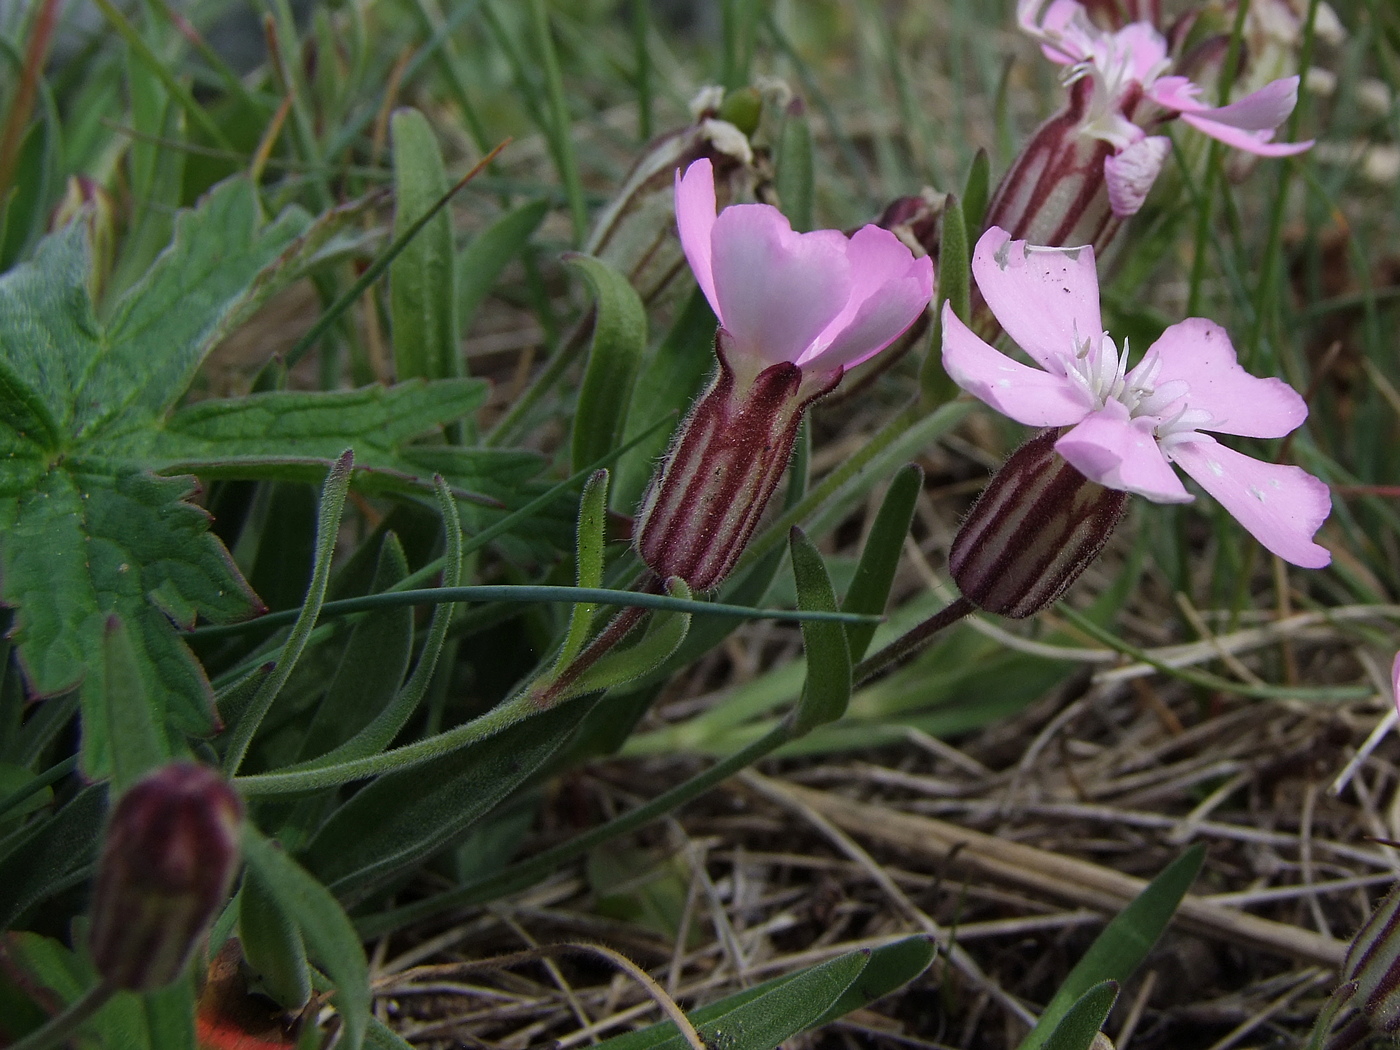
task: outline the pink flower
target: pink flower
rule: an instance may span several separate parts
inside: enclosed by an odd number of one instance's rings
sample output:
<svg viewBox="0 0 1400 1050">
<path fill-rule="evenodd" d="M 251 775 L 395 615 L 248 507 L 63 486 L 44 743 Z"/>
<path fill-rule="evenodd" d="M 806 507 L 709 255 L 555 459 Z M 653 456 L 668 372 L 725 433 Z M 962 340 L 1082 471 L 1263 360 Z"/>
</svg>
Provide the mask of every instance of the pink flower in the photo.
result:
<svg viewBox="0 0 1400 1050">
<path fill-rule="evenodd" d="M 926 257 L 916 259 L 891 232 L 869 224 L 849 238 L 834 229 L 797 234 L 777 208 L 760 204 L 733 205 L 717 215 L 711 161 L 702 158 L 691 165 L 676 182 L 676 212 L 682 245 L 699 284 L 726 333 L 734 366 L 745 360 L 760 368 L 786 361 L 808 373 L 854 367 L 885 348 L 919 316 L 932 296 L 932 261 Z"/>
<path fill-rule="evenodd" d="M 895 235 L 871 224 L 850 237 L 832 229 L 798 234 L 777 209 L 766 205 L 733 205 L 717 215 L 711 161 L 700 158 L 677 180 L 675 200 L 681 243 L 699 284 L 721 324 L 716 336 L 717 367 L 709 385 L 693 405 L 656 472 L 636 516 L 634 536 L 641 559 L 658 578 L 680 577 L 694 590 L 712 589 L 728 575 L 745 547 L 789 461 L 802 416 L 810 404 L 839 384 L 844 370 L 872 357 L 907 329 L 926 308 L 932 293 L 932 260 L 914 257 Z"/>
<path fill-rule="evenodd" d="M 1056 440 L 1055 451 L 1090 480 L 1160 502 L 1187 502 L 1192 499 L 1169 464 L 1179 465 L 1270 551 L 1301 567 L 1318 568 L 1330 563 L 1330 553 L 1311 539 L 1331 509 L 1328 486 L 1297 467 L 1261 462 L 1223 446 L 1202 430 L 1259 438 L 1282 437 L 1300 425 L 1308 413 L 1302 398 L 1280 379 L 1252 377 L 1240 367 L 1225 330 L 1207 319 L 1191 318 L 1169 327 L 1130 371 L 1126 344 L 1121 352 L 1102 329 L 1093 248 L 1032 248 L 994 227 L 981 237 L 974 251 L 973 272 L 983 298 L 1006 332 L 1040 366 L 1036 369 L 1015 361 L 983 342 L 945 306 L 943 360 L 949 375 L 964 388 L 1004 414 L 1029 426 L 1070 428 Z"/>
<path fill-rule="evenodd" d="M 1166 40 L 1151 23 L 1139 20 L 1112 31 L 1096 26 L 1079 0 L 1053 0 L 1046 8 L 1044 0 L 1018 0 L 1017 20 L 1022 29 L 1041 43 L 1042 52 L 1051 62 L 1068 67 L 1066 83 L 1085 81 L 1091 85 L 1086 106 L 1077 123 L 1077 134 L 1107 143 L 1112 151 L 1103 164 L 1112 213 L 1119 217 L 1136 213 L 1164 163 L 1171 143 L 1164 136 L 1150 136 L 1146 129 L 1174 116 L 1230 146 L 1263 156 L 1283 156 L 1307 150 L 1313 143 L 1273 143 L 1273 135 L 1296 105 L 1299 77 L 1282 78 L 1230 105 L 1214 108 L 1200 101 L 1201 89 L 1184 76 L 1169 75 L 1173 65 Z"/>
</svg>

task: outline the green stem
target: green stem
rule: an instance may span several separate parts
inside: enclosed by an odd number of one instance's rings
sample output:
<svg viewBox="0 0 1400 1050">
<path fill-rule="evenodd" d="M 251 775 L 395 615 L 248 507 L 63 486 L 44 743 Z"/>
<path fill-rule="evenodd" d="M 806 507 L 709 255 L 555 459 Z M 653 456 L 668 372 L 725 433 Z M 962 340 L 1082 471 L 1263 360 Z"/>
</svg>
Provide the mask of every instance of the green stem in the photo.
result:
<svg viewBox="0 0 1400 1050">
<path fill-rule="evenodd" d="M 895 667 L 927 644 L 935 634 L 966 616 L 976 611 L 976 607 L 964 596 L 960 596 L 955 601 L 919 624 L 887 646 L 864 660 L 853 669 L 854 686 L 861 686 Z"/>
<path fill-rule="evenodd" d="M 1209 146 L 1197 216 L 1194 249 L 1186 312 L 1188 316 L 1197 316 L 1201 313 L 1200 303 L 1205 275 L 1213 212 L 1213 198 L 1221 165 L 1221 144 L 1212 138 Z M 1230 88 L 1237 74 L 1244 24 L 1249 8 L 1248 1 L 1238 5 L 1228 50 L 1221 74 L 1218 105 L 1228 104 Z"/>
<path fill-rule="evenodd" d="M 648 594 L 624 590 L 553 585 L 481 585 L 386 591 L 323 603 L 320 609 L 320 620 L 383 608 L 452 602 L 587 603 L 755 619 L 825 620 L 846 623 L 879 623 L 880 617 L 846 613 L 751 607 L 675 598 L 662 594 Z M 241 623 L 197 628 L 185 633 L 189 636 L 205 638 L 238 634 L 252 629 L 280 627 L 297 620 L 302 610 L 289 609 Z"/>
<path fill-rule="evenodd" d="M 63 1045 L 84 1023 L 90 1019 L 110 1000 L 117 990 L 104 982 L 99 982 L 37 1030 L 10 1046 L 10 1050 L 46 1050 Z"/>
<path fill-rule="evenodd" d="M 1293 157 L 1283 157 L 1279 171 L 1277 187 L 1268 224 L 1268 239 L 1263 253 L 1255 299 L 1255 315 L 1241 363 L 1247 367 L 1256 359 L 1266 323 L 1274 317 L 1273 307 L 1277 305 L 1282 253 L 1282 234 L 1290 186 L 1295 169 Z M 1314 47 L 1316 15 L 1320 0 L 1310 0 L 1299 58 L 1299 100 L 1288 120 L 1287 141 L 1295 141 L 1306 98 L 1306 77 Z"/>
<path fill-rule="evenodd" d="M 246 710 L 232 730 L 224 761 L 224 771 L 230 776 L 236 774 L 262 721 L 308 644 L 328 586 L 335 543 L 353 469 L 353 453 L 348 450 L 336 462 L 329 473 L 323 489 L 316 541 L 316 558 L 305 602 L 297 613 L 296 622 L 277 660 L 276 667 L 258 689 Z"/>
<path fill-rule="evenodd" d="M 779 724 L 762 737 L 702 773 L 663 793 L 648 803 L 559 845 L 509 867 L 487 878 L 397 909 L 361 920 L 356 926 L 363 938 L 371 939 L 417 921 L 448 911 L 486 902 L 533 884 L 571 861 L 610 839 L 637 829 L 691 800 L 794 739 L 794 734 L 785 724 Z"/>
<path fill-rule="evenodd" d="M 571 124 L 562 76 L 548 20 L 544 0 L 529 0 L 531 24 L 544 72 L 549 113 L 549 136 L 570 209 L 575 245 L 582 245 L 587 235 L 587 215 L 579 170 L 570 132 Z"/>
<path fill-rule="evenodd" d="M 739 559 L 732 574 L 737 576 L 780 545 L 785 544 L 791 527 L 800 524 L 879 455 L 925 416 L 919 402 L 913 401 L 892 418 L 860 449 L 824 478 L 798 503 L 779 517 L 751 542 Z M 944 405 L 935 415 L 951 410 L 966 411 L 965 406 Z"/>
</svg>

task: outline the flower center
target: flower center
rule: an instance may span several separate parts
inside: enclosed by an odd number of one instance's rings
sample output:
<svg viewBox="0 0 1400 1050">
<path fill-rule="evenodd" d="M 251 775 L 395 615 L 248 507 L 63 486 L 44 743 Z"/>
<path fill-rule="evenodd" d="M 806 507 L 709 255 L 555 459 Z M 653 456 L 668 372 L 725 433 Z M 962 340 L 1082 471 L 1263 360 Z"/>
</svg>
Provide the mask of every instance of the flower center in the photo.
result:
<svg viewBox="0 0 1400 1050">
<path fill-rule="evenodd" d="M 1110 401 L 1117 401 L 1127 409 L 1130 419 L 1151 418 L 1153 433 L 1161 443 L 1171 444 L 1184 438 L 1211 421 L 1211 413 L 1189 406 L 1189 385 L 1183 380 L 1158 381 L 1161 369 L 1160 356 L 1151 350 L 1135 368 L 1128 369 L 1129 348 L 1126 339 L 1121 353 L 1112 339 L 1104 332 L 1096 348 L 1090 339 L 1081 337 L 1076 329 L 1074 337 L 1074 352 L 1066 362 L 1066 376 L 1087 393 L 1096 410 L 1100 410 Z"/>
</svg>

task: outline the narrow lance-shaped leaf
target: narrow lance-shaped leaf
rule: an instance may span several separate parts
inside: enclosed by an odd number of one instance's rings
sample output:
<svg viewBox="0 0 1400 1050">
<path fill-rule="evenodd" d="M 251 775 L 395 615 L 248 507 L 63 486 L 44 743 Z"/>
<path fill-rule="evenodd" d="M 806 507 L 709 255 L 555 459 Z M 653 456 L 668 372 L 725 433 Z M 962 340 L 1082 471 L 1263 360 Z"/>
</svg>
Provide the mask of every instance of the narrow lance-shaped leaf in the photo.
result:
<svg viewBox="0 0 1400 1050">
<path fill-rule="evenodd" d="M 595 295 L 595 316 L 593 342 L 579 394 L 573 429 L 572 462 L 575 470 L 615 449 L 622 443 L 631 396 L 641 364 L 647 337 L 646 313 L 638 295 L 626 279 L 596 258 L 577 254 L 566 257 L 566 261 L 586 278 Z"/>
<path fill-rule="evenodd" d="M 326 821 L 302 855 L 304 863 L 342 897 L 356 900 L 405 869 L 450 844 L 542 766 L 575 731 L 581 711 L 562 705 L 552 710 L 532 715 L 481 741 L 416 766 L 382 776 L 358 792 Z"/>
<path fill-rule="evenodd" d="M 962 206 L 965 230 L 967 235 L 980 234 L 990 190 L 990 163 L 989 156 L 985 148 L 979 148 L 972 160 L 962 200 Z"/>
<path fill-rule="evenodd" d="M 119 793 L 145 773 L 171 756 L 164 728 L 163 714 L 146 691 L 132 641 L 118 616 L 108 617 L 105 631 L 103 660 L 105 675 L 104 689 L 109 720 L 107 732 L 112 743 L 113 786 Z"/>
<path fill-rule="evenodd" d="M 1109 1013 L 1117 999 L 1119 987 L 1117 981 L 1107 980 L 1092 987 L 1076 1000 L 1059 1022 L 1045 1044 L 1047 1050 L 1091 1050 Z"/>
<path fill-rule="evenodd" d="M 1204 847 L 1198 844 L 1190 848 L 1168 866 L 1121 912 L 1107 925 L 1065 980 L 1042 1014 L 1038 1023 L 1020 1044 L 1017 1050 L 1033 1050 L 1046 1045 L 1061 1018 L 1090 991 L 1108 981 L 1124 982 L 1130 977 L 1162 934 L 1199 871 L 1204 858 Z"/>
<path fill-rule="evenodd" d="M 813 229 L 814 173 L 814 148 L 810 126 L 803 103 L 795 99 L 789 106 L 780 134 L 776 164 L 776 187 L 782 211 L 797 232 L 806 232 Z"/>
<path fill-rule="evenodd" d="M 460 376 L 462 367 L 459 349 L 455 264 L 450 211 L 442 209 L 418 232 L 390 266 L 391 323 L 397 377 L 402 380 L 417 377 L 436 379 Z M 394 172 L 395 207 L 394 232 L 399 235 L 446 194 L 450 186 L 441 152 L 427 119 L 415 109 L 396 110 L 391 119 Z"/>
<path fill-rule="evenodd" d="M 877 514 L 841 608 L 843 612 L 879 615 L 883 613 L 923 483 L 923 470 L 915 464 L 907 464 L 894 477 Z M 863 657 L 876 630 L 876 624 L 848 624 L 845 629 L 852 662 L 859 661 Z"/>
<path fill-rule="evenodd" d="M 938 286 L 934 304 L 938 306 L 933 327 L 934 334 L 920 373 L 921 399 L 924 409 L 932 409 L 953 398 L 958 392 L 957 386 L 947 374 L 942 361 L 942 347 L 941 304 L 946 301 L 951 303 L 955 314 L 966 323 L 970 313 L 970 285 L 969 240 L 963 211 L 955 195 L 948 194 L 942 220 L 938 266 Z"/>
<path fill-rule="evenodd" d="M 296 921 L 310 957 L 335 984 L 334 1000 L 344 1025 L 342 1044 L 349 1050 L 360 1050 L 370 1014 L 370 998 L 368 964 L 359 939 L 348 917 L 332 895 L 314 878 L 248 824 L 243 837 L 244 857 L 249 868 L 255 870 L 282 911 Z"/>
<path fill-rule="evenodd" d="M 311 975 L 301 931 L 295 917 L 284 909 L 276 893 L 267 884 L 263 868 L 250 864 L 245 870 L 238 902 L 238 930 L 244 956 L 272 999 L 287 1009 L 299 1010 L 308 1002 L 312 988 Z"/>
<path fill-rule="evenodd" d="M 845 712 L 852 692 L 852 665 L 844 625 L 822 621 L 803 621 L 801 627 L 808 668 L 803 694 L 789 716 L 794 735 L 803 735 L 818 726 L 839 719 Z M 830 579 L 820 554 L 799 528 L 791 529 L 790 543 L 799 608 L 805 610 L 835 611 L 837 607 Z"/>
<path fill-rule="evenodd" d="M 600 469 L 594 473 L 586 484 L 580 501 L 576 550 L 577 568 L 576 583 L 581 588 L 594 588 L 602 586 L 609 477 L 608 470 Z M 582 602 L 573 606 L 565 639 L 554 665 L 554 674 L 561 672 L 584 646 L 597 605 L 593 603 Z"/>
<path fill-rule="evenodd" d="M 848 953 L 790 976 L 741 993 L 690 1014 L 707 1046 L 736 1050 L 770 1050 L 827 1016 L 865 969 L 871 953 L 867 950 Z M 596 1045 L 598 1050 L 690 1050 L 685 1039 L 670 1022 L 611 1038 Z"/>
<path fill-rule="evenodd" d="M 463 334 L 467 331 L 478 309 L 508 264 L 521 252 L 548 211 L 548 201 L 542 199 L 528 202 L 499 217 L 473 238 L 458 256 L 456 268 L 458 276 L 457 290 L 459 322 Z"/>
</svg>

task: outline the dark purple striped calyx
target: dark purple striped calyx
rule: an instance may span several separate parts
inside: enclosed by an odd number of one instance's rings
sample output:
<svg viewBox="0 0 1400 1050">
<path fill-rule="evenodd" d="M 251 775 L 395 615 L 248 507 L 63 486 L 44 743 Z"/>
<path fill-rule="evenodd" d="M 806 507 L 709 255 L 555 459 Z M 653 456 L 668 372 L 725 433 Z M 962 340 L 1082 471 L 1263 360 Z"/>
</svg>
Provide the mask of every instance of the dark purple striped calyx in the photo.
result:
<svg viewBox="0 0 1400 1050">
<path fill-rule="evenodd" d="M 1030 440 L 1007 458 L 974 504 L 955 537 L 949 556 L 949 571 L 965 597 L 984 610 L 1013 618 L 1029 617 L 1056 601 L 1103 549 L 1124 511 L 1128 494 L 1091 482 L 1053 450 L 1059 432 L 1050 428 Z"/>
</svg>

